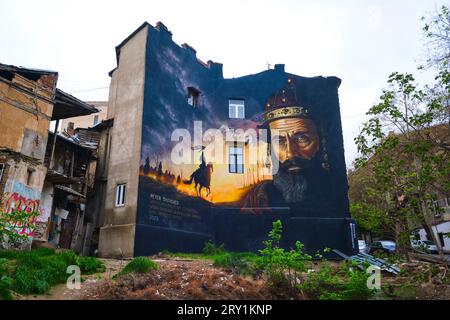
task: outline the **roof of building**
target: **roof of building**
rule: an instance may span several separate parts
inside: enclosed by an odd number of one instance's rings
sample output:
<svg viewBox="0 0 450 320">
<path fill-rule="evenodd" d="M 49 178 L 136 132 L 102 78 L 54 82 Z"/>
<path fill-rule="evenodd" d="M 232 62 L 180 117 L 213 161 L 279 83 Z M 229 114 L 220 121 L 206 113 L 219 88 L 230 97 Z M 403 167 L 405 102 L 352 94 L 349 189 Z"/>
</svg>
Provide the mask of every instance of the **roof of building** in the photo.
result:
<svg viewBox="0 0 450 320">
<path fill-rule="evenodd" d="M 52 120 L 56 120 L 69 118 L 79 116 L 87 115 L 99 112 L 99 110 L 92 105 L 80 100 L 73 96 L 59 89 L 56 90 L 55 102 L 52 116 Z"/>
<path fill-rule="evenodd" d="M 115 47 L 116 53 L 116 58 L 117 66 L 119 65 L 120 55 L 121 48 L 130 40 L 143 29 L 148 26 L 164 33 L 172 37 L 172 33 L 168 29 L 162 22 L 157 22 L 155 27 L 146 21 L 142 24 L 133 32 L 118 45 Z M 207 64 L 196 57 L 196 50 L 191 46 L 184 42 L 180 47 L 192 52 L 196 59 L 198 63 L 199 63 L 206 68 L 210 68 L 210 64 L 218 64 L 211 61 L 210 60 Z M 116 67 L 107 74 L 111 77 L 113 73 L 117 68 Z"/>
<path fill-rule="evenodd" d="M 57 120 L 86 115 L 99 112 L 99 110 L 92 105 L 80 100 L 77 98 L 59 89 L 56 89 L 54 103 L 53 112 L 51 120 Z M 48 70 L 20 67 L 0 63 L 0 72 L 5 72 L 11 74 L 17 73 L 26 78 L 33 81 L 37 81 L 41 77 L 45 75 L 52 75 L 57 76 L 59 72 Z"/>
<path fill-rule="evenodd" d="M 138 33 L 147 26 L 152 26 L 147 22 L 145 22 L 140 26 L 132 33 L 117 46 L 116 45 L 115 51 L 116 49 L 116 54 L 117 64 L 119 64 L 120 56 L 120 51 L 122 47 Z"/>
<path fill-rule="evenodd" d="M 77 136 L 68 136 L 62 133 L 58 133 L 57 135 L 57 139 L 62 142 L 64 143 L 68 143 L 86 151 L 95 151 L 95 150 L 97 146 L 85 145 L 81 143 Z M 48 134 L 51 141 L 53 140 L 54 132 L 48 130 Z"/>
<path fill-rule="evenodd" d="M 8 65 L 0 63 L 0 70 L 3 70 L 21 74 L 23 76 L 31 80 L 37 80 L 40 76 L 45 75 L 56 75 L 59 73 L 55 71 L 41 69 L 33 68 L 27 68 L 19 66 Z"/>
</svg>

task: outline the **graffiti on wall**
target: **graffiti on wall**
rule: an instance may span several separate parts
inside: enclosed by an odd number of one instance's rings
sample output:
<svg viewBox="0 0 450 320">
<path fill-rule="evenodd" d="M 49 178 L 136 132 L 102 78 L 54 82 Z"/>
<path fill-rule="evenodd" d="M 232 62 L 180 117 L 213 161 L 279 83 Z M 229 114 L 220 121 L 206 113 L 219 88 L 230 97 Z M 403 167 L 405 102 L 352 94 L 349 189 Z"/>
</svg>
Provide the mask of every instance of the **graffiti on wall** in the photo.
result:
<svg viewBox="0 0 450 320">
<path fill-rule="evenodd" d="M 29 220 L 24 222 L 22 221 L 14 221 L 12 218 L 9 222 L 12 227 L 16 228 L 19 234 L 26 235 L 30 237 L 34 236 L 34 230 L 29 227 L 35 223 L 37 218 L 35 213 L 39 213 L 40 199 L 40 194 L 33 189 L 19 182 L 15 182 L 13 186 L 13 192 L 5 192 L 1 200 L 1 213 L 7 215 L 13 212 L 22 211 L 29 213 Z"/>
</svg>

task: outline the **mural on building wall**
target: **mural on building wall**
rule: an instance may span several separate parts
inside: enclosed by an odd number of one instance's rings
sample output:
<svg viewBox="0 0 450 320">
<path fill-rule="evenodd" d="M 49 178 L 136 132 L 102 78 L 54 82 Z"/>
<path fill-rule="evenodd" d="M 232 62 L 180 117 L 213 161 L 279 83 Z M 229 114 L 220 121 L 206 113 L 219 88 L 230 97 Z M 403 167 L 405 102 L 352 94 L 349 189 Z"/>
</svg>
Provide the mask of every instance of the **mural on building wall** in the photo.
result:
<svg viewBox="0 0 450 320">
<path fill-rule="evenodd" d="M 213 240 L 217 243 L 225 243 L 230 250 L 254 251 L 260 248 L 274 219 L 282 219 L 286 229 L 286 244 L 290 245 L 301 239 L 310 254 L 327 246 L 337 248 L 349 254 L 356 248 L 350 231 L 353 224 L 349 220 L 346 174 L 338 95 L 339 79 L 335 77 L 321 77 L 307 78 L 284 72 L 284 64 L 256 74 L 230 79 L 222 78 L 222 65 L 210 61 L 206 64 L 198 60 L 189 46 L 180 47 L 159 31 L 150 28 L 147 41 L 141 155 L 135 240 L 135 254 L 151 254 L 159 250 L 200 251 L 206 240 Z"/>
<path fill-rule="evenodd" d="M 204 133 L 200 141 L 188 141 L 185 150 L 190 150 L 186 163 L 174 163 L 173 154 L 177 141 L 171 141 L 170 134 L 166 136 L 167 142 L 163 144 L 173 147 L 162 154 L 151 152 L 152 147 L 160 148 L 151 144 L 144 145 L 144 151 L 140 173 L 143 181 L 156 185 L 163 190 L 170 190 L 180 196 L 192 198 L 200 202 L 207 202 L 214 206 L 222 205 L 251 208 L 302 206 L 315 207 L 318 211 L 333 207 L 329 179 L 330 168 L 327 151 L 327 141 L 323 134 L 324 129 L 316 119 L 312 107 L 302 106 L 297 96 L 297 88 L 293 79 L 289 78 L 284 86 L 271 95 L 262 107 L 262 112 L 253 116 L 251 120 L 235 119 L 232 124 L 242 132 L 231 137 L 225 133 L 229 123 L 219 120 L 215 121 L 216 126 L 223 130 L 224 134 L 220 138 L 224 140 L 208 151 L 211 141 Z M 222 161 L 211 161 L 211 155 L 217 156 L 217 145 L 221 146 Z M 144 130 L 155 130 L 144 125 Z M 251 139 L 262 140 L 251 144 Z M 265 130 L 265 136 L 260 136 L 261 130 Z M 250 159 L 251 154 L 257 155 L 255 159 Z"/>
</svg>

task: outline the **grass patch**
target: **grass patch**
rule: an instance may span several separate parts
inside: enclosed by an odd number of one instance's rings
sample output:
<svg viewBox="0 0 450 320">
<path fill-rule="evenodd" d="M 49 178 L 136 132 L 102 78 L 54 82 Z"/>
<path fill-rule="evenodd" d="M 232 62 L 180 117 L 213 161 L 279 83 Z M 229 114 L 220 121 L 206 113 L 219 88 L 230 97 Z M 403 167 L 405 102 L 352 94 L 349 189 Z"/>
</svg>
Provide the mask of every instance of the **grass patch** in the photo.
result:
<svg viewBox="0 0 450 320">
<path fill-rule="evenodd" d="M 132 273 L 146 273 L 152 270 L 158 269 L 158 265 L 147 257 L 136 257 L 125 266 L 119 273 L 114 276 L 114 278 L 127 274 Z"/>
<path fill-rule="evenodd" d="M 260 256 L 254 253 L 248 252 L 229 252 L 224 249 L 223 245 L 217 246 L 207 241 L 203 250 L 203 253 L 174 253 L 167 251 L 163 251 L 162 254 L 167 257 L 200 260 L 211 260 L 215 266 L 232 269 L 239 275 L 255 275 L 258 270 L 257 265 L 260 260 Z"/>
<path fill-rule="evenodd" d="M 101 272 L 105 272 L 106 268 L 102 261 L 94 257 L 82 256 L 77 256 L 76 259 L 77 263 L 76 263 L 80 268 L 82 273 L 85 274 L 91 274 Z"/>
<path fill-rule="evenodd" d="M 242 275 L 249 275 L 254 276 L 258 271 L 258 265 L 261 258 L 257 255 L 253 253 L 243 252 L 239 253 L 233 252 L 226 252 L 210 256 L 214 262 L 214 265 L 225 268 L 230 268 L 234 270 L 237 274 Z"/>
<path fill-rule="evenodd" d="M 10 294 L 10 290 L 23 294 L 43 294 L 48 292 L 51 287 L 57 284 L 66 282 L 69 275 L 66 272 L 69 265 L 78 265 L 83 275 L 104 271 L 105 267 L 99 259 L 91 257 L 85 257 L 76 255 L 73 251 L 56 251 L 52 249 L 44 248 L 39 249 L 28 251 L 15 251 L 11 250 L 5 251 L 0 251 L 0 297 L 4 299 L 11 298 Z"/>
</svg>

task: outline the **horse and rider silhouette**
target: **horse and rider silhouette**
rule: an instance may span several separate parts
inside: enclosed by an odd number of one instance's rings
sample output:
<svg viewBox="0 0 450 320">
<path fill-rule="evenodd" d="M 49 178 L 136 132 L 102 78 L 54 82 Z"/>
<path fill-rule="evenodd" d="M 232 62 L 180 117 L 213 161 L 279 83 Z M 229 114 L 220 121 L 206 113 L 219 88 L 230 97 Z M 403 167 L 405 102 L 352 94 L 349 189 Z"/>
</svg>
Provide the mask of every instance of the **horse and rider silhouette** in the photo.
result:
<svg viewBox="0 0 450 320">
<path fill-rule="evenodd" d="M 201 192 L 204 187 L 207 191 L 206 196 L 209 196 L 211 192 L 210 188 L 211 176 L 213 171 L 213 167 L 212 163 L 206 164 L 203 154 L 202 154 L 200 167 L 192 173 L 189 180 L 183 180 L 184 183 L 190 185 L 193 181 L 195 184 L 195 188 L 197 196 L 201 197 Z"/>
</svg>

